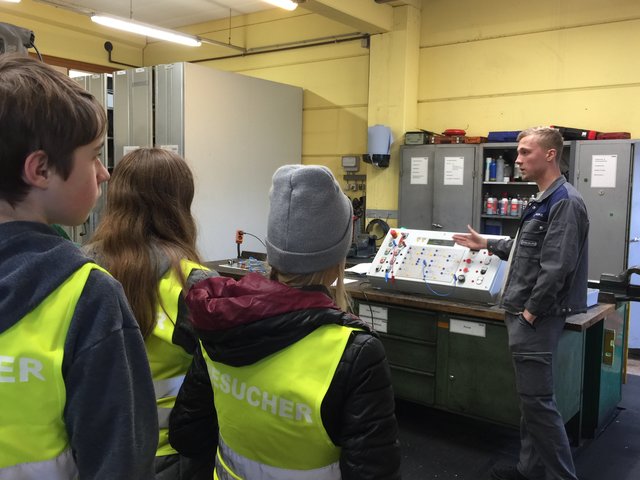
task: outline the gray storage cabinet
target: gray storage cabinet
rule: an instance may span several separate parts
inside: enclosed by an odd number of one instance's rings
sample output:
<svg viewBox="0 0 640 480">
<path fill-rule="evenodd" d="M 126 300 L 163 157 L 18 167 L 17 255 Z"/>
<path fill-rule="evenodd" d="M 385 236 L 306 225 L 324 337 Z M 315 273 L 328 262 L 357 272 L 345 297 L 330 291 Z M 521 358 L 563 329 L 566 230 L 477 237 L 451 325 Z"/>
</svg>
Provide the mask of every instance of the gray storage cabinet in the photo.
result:
<svg viewBox="0 0 640 480">
<path fill-rule="evenodd" d="M 475 179 L 476 173 L 476 147 L 472 145 L 425 145 L 401 147 L 401 159 L 398 224 L 401 227 L 426 230 L 465 231 L 467 225 L 475 225 L 476 220 L 475 202 L 479 201 Z"/>
<path fill-rule="evenodd" d="M 598 281 L 602 273 L 618 273 L 627 268 L 630 247 L 636 250 L 638 243 L 630 243 L 631 233 L 631 183 L 634 159 L 634 142 L 627 140 L 603 140 L 599 141 L 577 141 L 573 151 L 573 175 L 572 182 L 584 199 L 590 218 L 589 247 L 589 278 Z"/>
<path fill-rule="evenodd" d="M 110 74 L 102 73 L 76 77 L 73 79 L 78 83 L 86 90 L 92 94 L 105 109 L 107 113 L 108 123 L 108 128 L 107 137 L 101 152 L 101 159 L 106 168 L 111 172 L 113 168 L 113 101 L 112 78 Z M 63 226 L 72 241 L 78 244 L 84 244 L 91 238 L 101 218 L 106 201 L 107 187 L 107 182 L 101 185 L 101 196 L 97 201 L 95 206 L 88 218 L 82 225 L 76 226 Z"/>
<path fill-rule="evenodd" d="M 268 194 L 273 173 L 280 165 L 300 163 L 302 152 L 302 89 L 292 86 L 188 63 L 182 62 L 151 67 L 115 72 L 115 124 L 116 163 L 129 148 L 153 145 L 175 151 L 184 157 L 194 173 L 195 193 L 192 209 L 198 228 L 198 247 L 205 260 L 232 258 L 236 256 L 235 231 L 243 230 L 261 239 L 265 239 L 268 208 Z M 264 247 L 253 238 L 244 237 L 246 250 L 263 251 Z"/>
</svg>

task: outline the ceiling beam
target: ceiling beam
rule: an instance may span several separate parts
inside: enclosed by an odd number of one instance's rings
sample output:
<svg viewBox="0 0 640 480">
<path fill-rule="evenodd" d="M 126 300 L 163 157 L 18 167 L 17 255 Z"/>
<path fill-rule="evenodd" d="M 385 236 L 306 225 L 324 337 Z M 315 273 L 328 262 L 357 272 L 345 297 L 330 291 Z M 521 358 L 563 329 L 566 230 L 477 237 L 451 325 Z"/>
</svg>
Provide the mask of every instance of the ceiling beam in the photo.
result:
<svg viewBox="0 0 640 480">
<path fill-rule="evenodd" d="M 300 7 L 315 13 L 349 26 L 359 32 L 372 34 L 385 33 L 391 31 L 393 27 L 393 9 L 390 5 L 377 3 L 373 0 L 304 0 L 300 2 Z"/>
</svg>

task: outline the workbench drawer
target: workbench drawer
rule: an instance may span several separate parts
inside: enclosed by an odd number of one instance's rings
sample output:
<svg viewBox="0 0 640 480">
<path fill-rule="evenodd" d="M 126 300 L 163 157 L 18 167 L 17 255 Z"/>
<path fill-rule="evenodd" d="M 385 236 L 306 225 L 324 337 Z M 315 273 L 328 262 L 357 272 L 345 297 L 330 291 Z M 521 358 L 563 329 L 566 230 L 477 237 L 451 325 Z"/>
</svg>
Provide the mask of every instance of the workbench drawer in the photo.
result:
<svg viewBox="0 0 640 480">
<path fill-rule="evenodd" d="M 388 306 L 372 303 L 360 302 L 358 306 L 358 314 L 364 322 L 370 325 L 374 324 L 374 329 L 379 332 L 431 342 L 435 342 L 437 335 L 437 317 L 436 313 Z"/>
<path fill-rule="evenodd" d="M 410 368 L 422 372 L 427 372 L 431 373 L 435 372 L 436 366 L 436 347 L 435 342 L 431 343 L 390 335 L 379 334 L 385 348 L 386 354 L 390 365 Z"/>
<path fill-rule="evenodd" d="M 422 404 L 431 405 L 435 404 L 435 375 L 395 366 L 391 366 L 391 377 L 394 393 L 396 397 Z"/>
</svg>

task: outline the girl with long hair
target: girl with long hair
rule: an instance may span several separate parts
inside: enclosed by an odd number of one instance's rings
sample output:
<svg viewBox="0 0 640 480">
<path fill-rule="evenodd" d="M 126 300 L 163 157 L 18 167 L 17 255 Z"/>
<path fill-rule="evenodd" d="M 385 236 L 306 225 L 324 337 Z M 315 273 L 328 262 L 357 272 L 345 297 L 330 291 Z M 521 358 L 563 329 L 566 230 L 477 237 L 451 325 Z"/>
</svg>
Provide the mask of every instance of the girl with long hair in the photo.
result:
<svg viewBox="0 0 640 480">
<path fill-rule="evenodd" d="M 85 247 L 88 254 L 111 273 L 122 285 L 144 338 L 154 384 L 160 429 L 159 443 L 156 458 L 157 480 L 171 480 L 181 478 L 197 478 L 198 462 L 180 456 L 168 443 L 168 421 L 178 390 L 191 363 L 197 340 L 192 331 L 184 298 L 190 286 L 198 281 L 218 274 L 204 267 L 196 247 L 197 232 L 195 221 L 190 211 L 194 193 L 194 184 L 192 172 L 184 159 L 174 152 L 157 148 L 140 148 L 125 155 L 115 167 L 109 183 L 105 213 L 90 243 Z"/>
</svg>

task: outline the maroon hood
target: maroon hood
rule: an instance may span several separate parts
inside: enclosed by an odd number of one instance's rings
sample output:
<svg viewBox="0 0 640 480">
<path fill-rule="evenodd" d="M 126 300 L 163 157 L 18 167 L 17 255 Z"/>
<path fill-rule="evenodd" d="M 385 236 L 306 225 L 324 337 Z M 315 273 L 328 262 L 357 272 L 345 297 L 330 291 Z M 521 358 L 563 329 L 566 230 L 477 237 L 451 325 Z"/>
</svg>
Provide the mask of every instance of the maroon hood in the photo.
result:
<svg viewBox="0 0 640 480">
<path fill-rule="evenodd" d="M 304 290 L 287 286 L 279 282 L 270 280 L 257 273 L 249 273 L 238 281 L 227 277 L 216 277 L 208 278 L 197 283 L 190 289 L 186 299 L 195 328 L 208 331 L 223 331 L 235 327 L 278 315 L 301 310 L 328 308 L 338 310 L 340 309 L 327 294 L 320 291 Z"/>
</svg>

